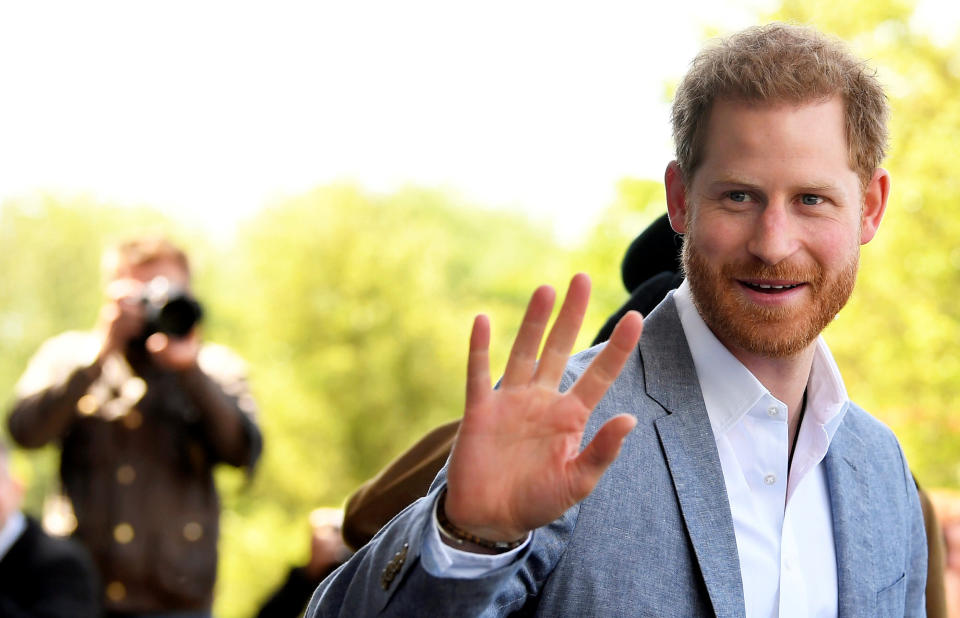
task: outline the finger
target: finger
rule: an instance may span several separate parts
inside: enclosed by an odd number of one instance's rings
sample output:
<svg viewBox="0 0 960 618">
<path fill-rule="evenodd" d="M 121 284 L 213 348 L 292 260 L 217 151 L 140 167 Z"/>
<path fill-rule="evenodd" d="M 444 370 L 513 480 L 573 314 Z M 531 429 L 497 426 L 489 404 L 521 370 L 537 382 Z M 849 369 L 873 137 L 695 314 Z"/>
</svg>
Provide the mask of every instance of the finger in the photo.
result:
<svg viewBox="0 0 960 618">
<path fill-rule="evenodd" d="M 572 278 L 565 298 L 557 318 L 549 334 L 533 380 L 544 386 L 555 387 L 559 382 L 576 339 L 587 307 L 590 291 L 590 281 L 588 275 L 579 273 Z"/>
<path fill-rule="evenodd" d="M 636 347 L 642 332 L 643 319 L 637 311 L 630 311 L 619 320 L 605 347 L 598 354 L 570 390 L 570 394 L 580 400 L 586 410 L 593 410 L 622 369 L 627 359 Z"/>
<path fill-rule="evenodd" d="M 138 298 L 143 288 L 143 283 L 133 279 L 125 278 L 111 281 L 106 288 L 106 296 L 112 300 L 118 301 Z"/>
<path fill-rule="evenodd" d="M 466 407 L 468 411 L 477 406 L 489 395 L 491 388 L 489 365 L 489 352 L 490 330 L 489 319 L 482 314 L 475 317 L 471 333 L 467 372 L 466 399 Z"/>
<path fill-rule="evenodd" d="M 157 354 L 161 353 L 169 347 L 169 338 L 165 334 L 157 332 L 151 335 L 147 339 L 145 345 L 146 349 L 152 354 Z"/>
<path fill-rule="evenodd" d="M 533 293 L 527 307 L 524 317 L 517 335 L 514 341 L 504 374 L 502 382 L 503 387 L 526 385 L 531 378 L 535 366 L 540 344 L 552 311 L 555 298 L 555 292 L 551 286 L 541 286 Z"/>
<path fill-rule="evenodd" d="M 627 434 L 633 429 L 637 422 L 636 418 L 628 414 L 621 414 L 609 420 L 602 426 L 593 439 L 581 453 L 570 463 L 573 467 L 571 478 L 571 489 L 572 498 L 578 502 L 586 497 L 591 492 L 602 475 L 612 462 L 617 458 Z"/>
</svg>

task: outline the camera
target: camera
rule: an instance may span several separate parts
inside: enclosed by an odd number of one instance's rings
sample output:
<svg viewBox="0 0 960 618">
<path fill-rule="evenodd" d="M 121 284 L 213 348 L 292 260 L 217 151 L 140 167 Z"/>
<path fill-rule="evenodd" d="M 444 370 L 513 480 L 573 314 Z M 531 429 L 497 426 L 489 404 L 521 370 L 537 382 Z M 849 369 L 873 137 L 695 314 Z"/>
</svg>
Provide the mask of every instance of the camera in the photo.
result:
<svg viewBox="0 0 960 618">
<path fill-rule="evenodd" d="M 187 335 L 202 317 L 203 313 L 200 303 L 184 288 L 174 285 L 165 277 L 160 276 L 153 279 L 146 284 L 141 295 L 140 301 L 144 308 L 145 325 L 143 336 L 146 337 L 154 333 L 159 332 L 175 338 L 181 338 Z"/>
</svg>

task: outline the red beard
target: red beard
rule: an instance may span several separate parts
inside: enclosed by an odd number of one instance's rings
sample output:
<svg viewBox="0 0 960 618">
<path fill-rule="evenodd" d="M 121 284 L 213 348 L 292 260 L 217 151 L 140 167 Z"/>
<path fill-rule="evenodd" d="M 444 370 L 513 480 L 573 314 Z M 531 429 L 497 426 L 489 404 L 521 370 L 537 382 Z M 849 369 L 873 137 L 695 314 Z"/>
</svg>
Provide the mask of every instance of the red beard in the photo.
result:
<svg viewBox="0 0 960 618">
<path fill-rule="evenodd" d="M 780 358 L 796 355 L 812 343 L 846 303 L 854 287 L 859 259 L 859 249 L 843 268 L 828 280 L 821 266 L 803 267 L 786 263 L 769 266 L 755 259 L 748 262 L 724 264 L 718 267 L 709 263 L 690 241 L 688 233 L 684 240 L 682 256 L 685 275 L 690 285 L 694 304 L 707 325 L 722 342 L 765 357 Z M 808 284 L 809 297 L 804 303 L 783 307 L 765 307 L 754 304 L 739 291 L 737 280 L 760 279 L 802 281 Z"/>
</svg>

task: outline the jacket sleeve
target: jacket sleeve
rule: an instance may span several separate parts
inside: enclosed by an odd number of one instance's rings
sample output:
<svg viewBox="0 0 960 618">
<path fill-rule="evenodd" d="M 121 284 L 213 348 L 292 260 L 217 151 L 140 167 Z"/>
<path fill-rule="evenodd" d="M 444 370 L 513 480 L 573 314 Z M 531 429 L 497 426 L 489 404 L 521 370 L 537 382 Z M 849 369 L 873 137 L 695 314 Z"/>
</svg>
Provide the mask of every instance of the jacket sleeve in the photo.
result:
<svg viewBox="0 0 960 618">
<path fill-rule="evenodd" d="M 180 382 L 199 413 L 204 436 L 216 459 L 252 471 L 262 451 L 262 436 L 256 421 L 256 405 L 250 392 L 246 374 L 246 367 L 241 359 L 225 347 L 207 343 L 201 351 L 197 366 L 180 374 Z"/>
<path fill-rule="evenodd" d="M 540 590 L 565 550 L 567 540 L 575 525 L 579 507 L 573 508 L 556 521 L 534 532 L 530 544 L 519 553 L 516 560 L 481 577 L 469 579 L 435 577 L 425 568 L 421 555 L 422 545 L 432 520 L 433 506 L 444 483 L 436 481 L 430 493 L 403 511 L 347 562 L 323 582 L 314 594 L 305 616 L 309 618 L 372 615 L 399 616 L 421 615 L 506 616 L 523 609 L 528 602 L 535 602 Z"/>
<path fill-rule="evenodd" d="M 94 362 L 97 350 L 97 344 L 86 333 L 68 332 L 46 341 L 33 356 L 15 388 L 16 397 L 8 416 L 8 426 L 11 436 L 19 445 L 29 448 L 37 448 L 59 439 L 67 433 L 78 413 L 78 403 L 100 374 L 100 368 Z"/>
</svg>

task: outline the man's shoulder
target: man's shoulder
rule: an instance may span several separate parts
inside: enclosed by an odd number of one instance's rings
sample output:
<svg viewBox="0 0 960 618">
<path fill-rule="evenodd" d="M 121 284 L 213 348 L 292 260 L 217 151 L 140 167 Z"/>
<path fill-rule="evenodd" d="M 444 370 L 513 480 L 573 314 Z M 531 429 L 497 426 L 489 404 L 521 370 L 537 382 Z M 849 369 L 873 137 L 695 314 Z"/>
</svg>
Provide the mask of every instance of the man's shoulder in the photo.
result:
<svg viewBox="0 0 960 618">
<path fill-rule="evenodd" d="M 97 334 L 92 331 L 69 330 L 53 336 L 42 342 L 37 351 L 35 356 L 45 356 L 51 358 L 57 358 L 63 361 L 82 362 L 92 362 L 99 351 L 100 341 Z"/>
<path fill-rule="evenodd" d="M 15 387 L 16 394 L 21 397 L 29 395 L 61 382 L 78 368 L 88 366 L 94 362 L 100 349 L 100 342 L 97 334 L 91 331 L 67 331 L 45 340 L 39 347 L 30 360 L 24 373 Z"/>
<path fill-rule="evenodd" d="M 856 404 L 851 403 L 831 443 L 830 452 L 839 455 L 855 468 L 859 469 L 878 482 L 893 483 L 893 487 L 899 487 L 903 483 L 911 487 L 913 482 L 907 482 L 909 478 L 909 468 L 905 455 L 895 434 L 887 425 Z"/>
<path fill-rule="evenodd" d="M 644 326 L 640 341 L 628 357 L 623 369 L 618 376 L 618 382 L 626 379 L 632 382 L 641 370 L 643 362 L 654 361 L 649 370 L 671 372 L 674 366 L 692 365 L 687 343 L 671 292 L 649 315 L 644 317 Z M 562 388 L 567 388 L 577 378 L 584 373 L 594 359 L 608 343 L 602 342 L 576 354 L 569 359 Z"/>
<path fill-rule="evenodd" d="M 880 446 L 884 445 L 891 446 L 898 445 L 899 443 L 893 431 L 882 421 L 854 402 L 850 402 L 849 406 L 844 416 L 841 427 L 854 435 L 862 442 L 867 445 Z"/>
</svg>

